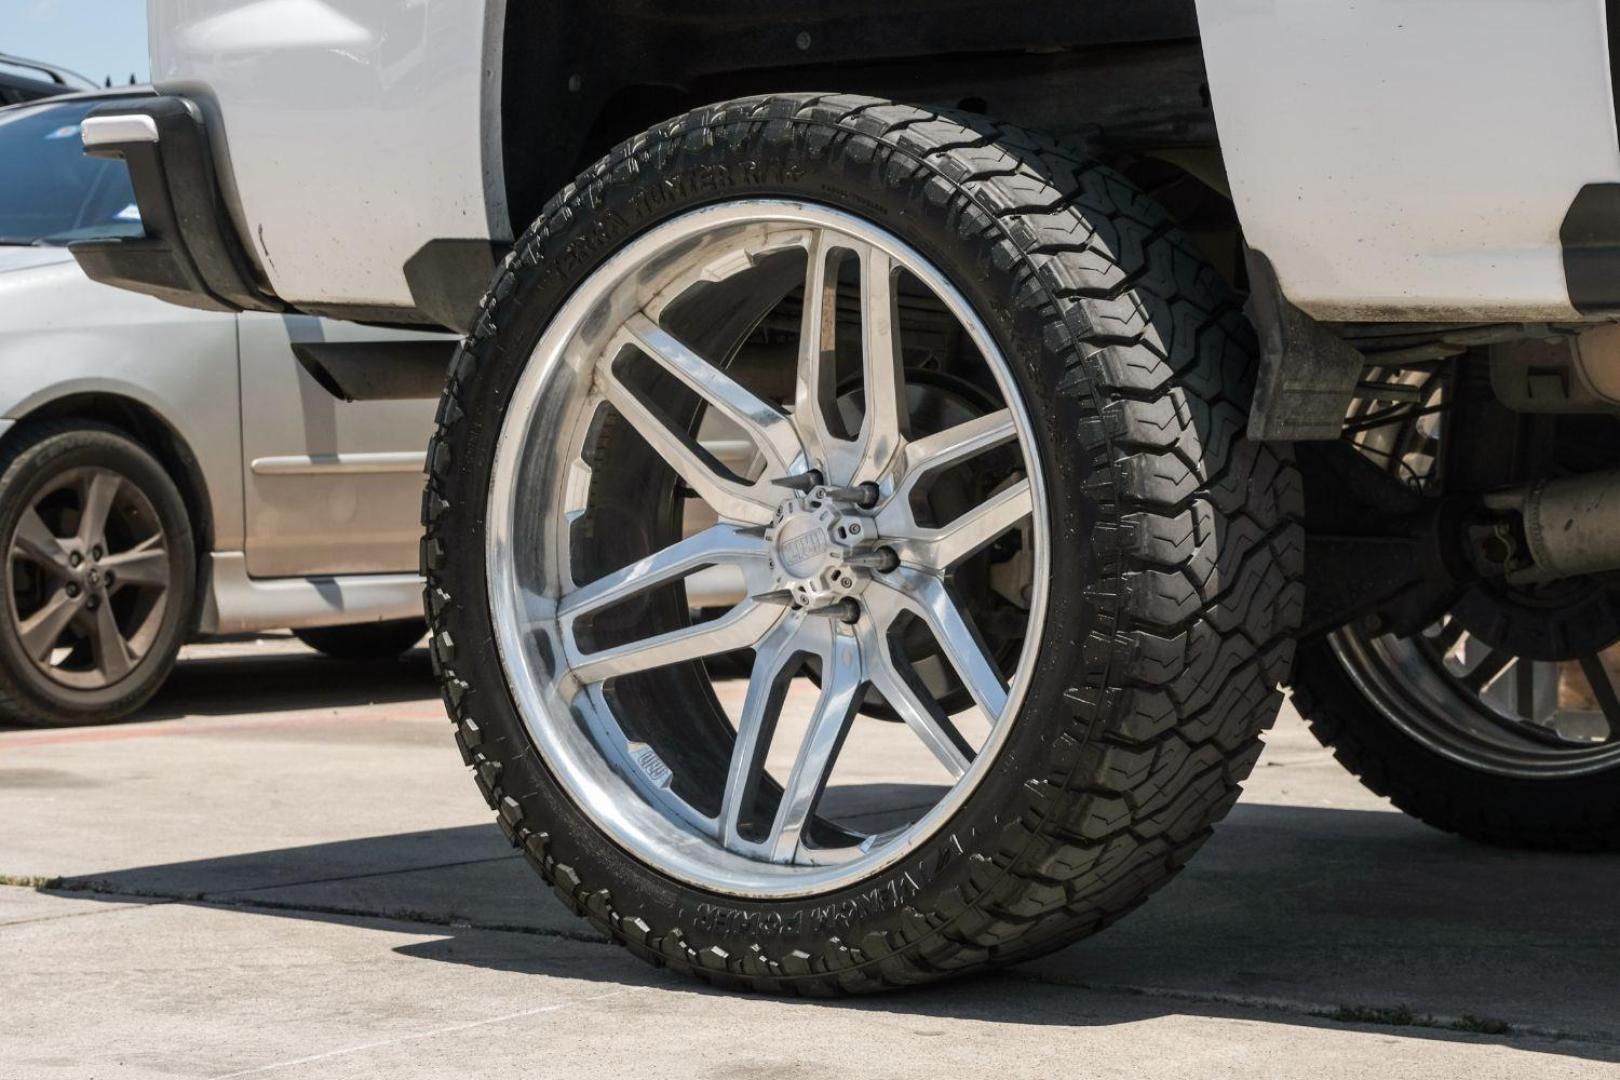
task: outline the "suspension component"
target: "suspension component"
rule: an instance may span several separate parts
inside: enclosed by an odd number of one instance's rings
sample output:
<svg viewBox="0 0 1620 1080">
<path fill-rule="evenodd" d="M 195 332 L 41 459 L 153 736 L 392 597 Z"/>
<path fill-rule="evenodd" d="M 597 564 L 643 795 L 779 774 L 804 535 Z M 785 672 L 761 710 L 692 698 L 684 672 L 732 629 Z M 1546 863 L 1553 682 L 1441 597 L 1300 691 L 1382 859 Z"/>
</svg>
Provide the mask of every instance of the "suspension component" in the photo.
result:
<svg viewBox="0 0 1620 1080">
<path fill-rule="evenodd" d="M 1511 550 L 1522 536 L 1522 558 L 1509 550 L 1502 566 L 1509 581 L 1533 582 L 1620 570 L 1620 470 L 1542 480 L 1528 486 L 1486 496 L 1487 508 L 1517 517 L 1519 527 L 1508 531 L 1492 529 L 1494 541 Z M 1500 553 L 1488 539 L 1493 554 Z"/>
</svg>

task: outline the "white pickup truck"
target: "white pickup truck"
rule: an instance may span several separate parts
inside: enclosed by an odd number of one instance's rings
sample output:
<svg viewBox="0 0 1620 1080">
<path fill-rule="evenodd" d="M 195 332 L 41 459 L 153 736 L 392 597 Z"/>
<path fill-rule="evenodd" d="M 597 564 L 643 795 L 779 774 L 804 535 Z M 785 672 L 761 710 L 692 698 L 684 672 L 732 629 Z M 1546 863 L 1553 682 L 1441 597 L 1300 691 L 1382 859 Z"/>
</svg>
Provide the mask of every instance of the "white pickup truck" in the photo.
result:
<svg viewBox="0 0 1620 1080">
<path fill-rule="evenodd" d="M 1234 800 L 1289 685 L 1299 710 L 1346 765 L 1412 815 L 1480 841 L 1568 849 L 1620 845 L 1620 494 L 1620 164 L 1610 3 L 1593 0 L 1329 4 L 1311 0 L 839 0 L 522 4 L 505 0 L 152 0 L 153 98 L 105 107 L 83 124 L 88 150 L 129 161 L 146 236 L 82 243 L 75 252 L 91 277 L 188 304 L 461 329 L 430 452 L 422 558 L 434 655 L 460 749 L 504 830 L 568 905 L 643 958 L 726 984 L 805 994 L 878 990 L 1034 955 L 1086 935 L 1133 907 L 1188 859 Z"/>
</svg>

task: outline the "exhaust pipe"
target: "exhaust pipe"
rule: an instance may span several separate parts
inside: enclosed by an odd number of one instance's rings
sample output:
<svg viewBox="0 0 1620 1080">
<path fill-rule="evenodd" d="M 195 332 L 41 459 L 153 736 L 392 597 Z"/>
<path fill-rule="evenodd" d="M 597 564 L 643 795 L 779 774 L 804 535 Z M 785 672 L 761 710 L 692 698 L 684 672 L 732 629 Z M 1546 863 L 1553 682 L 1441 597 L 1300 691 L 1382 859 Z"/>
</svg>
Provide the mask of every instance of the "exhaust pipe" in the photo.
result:
<svg viewBox="0 0 1620 1080">
<path fill-rule="evenodd" d="M 1527 583 L 1620 570 L 1620 470 L 1539 481 L 1526 487 L 1485 497 L 1487 508 L 1517 516 L 1519 529 L 1501 522 L 1494 526 L 1476 527 L 1476 551 L 1510 581 Z"/>
</svg>

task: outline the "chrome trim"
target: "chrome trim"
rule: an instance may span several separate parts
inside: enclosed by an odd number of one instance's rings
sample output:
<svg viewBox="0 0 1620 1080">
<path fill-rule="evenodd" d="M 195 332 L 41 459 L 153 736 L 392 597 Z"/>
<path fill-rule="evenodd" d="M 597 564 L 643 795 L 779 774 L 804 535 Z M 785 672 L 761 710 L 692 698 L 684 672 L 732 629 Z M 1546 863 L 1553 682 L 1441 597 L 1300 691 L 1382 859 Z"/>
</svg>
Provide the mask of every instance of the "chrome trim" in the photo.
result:
<svg viewBox="0 0 1620 1080">
<path fill-rule="evenodd" d="M 157 143 L 160 137 L 154 117 L 141 114 L 125 114 L 99 117 L 93 116 L 82 119 L 80 128 L 82 142 L 85 148 L 136 143 Z"/>
<path fill-rule="evenodd" d="M 251 473 L 260 476 L 372 474 L 426 473 L 426 452 L 404 451 L 333 454 L 269 456 L 253 459 L 250 464 Z"/>
</svg>

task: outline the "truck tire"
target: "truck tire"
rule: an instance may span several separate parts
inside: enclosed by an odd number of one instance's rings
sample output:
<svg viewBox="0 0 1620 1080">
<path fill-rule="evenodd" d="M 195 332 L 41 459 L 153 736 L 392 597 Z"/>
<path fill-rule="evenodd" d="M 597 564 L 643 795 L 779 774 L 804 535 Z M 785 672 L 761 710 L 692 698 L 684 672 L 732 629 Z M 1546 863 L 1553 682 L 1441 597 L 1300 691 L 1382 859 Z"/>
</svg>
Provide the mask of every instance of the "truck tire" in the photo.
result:
<svg viewBox="0 0 1620 1080">
<path fill-rule="evenodd" d="M 729 101 L 680 116 L 622 144 L 550 201 L 501 267 L 451 370 L 429 456 L 423 555 L 431 652 L 462 755 L 503 830 L 568 907 L 641 958 L 724 985 L 799 994 L 876 991 L 1036 955 L 1102 928 L 1170 879 L 1234 802 L 1278 707 L 1301 606 L 1300 483 L 1287 451 L 1244 439 L 1257 347 L 1236 299 L 1158 207 L 1110 169 L 1071 157 L 1044 138 L 985 119 L 842 95 L 792 94 Z M 862 818 L 839 800 L 917 784 L 834 785 L 851 747 L 886 736 L 940 771 L 929 803 Z M 908 372 L 942 365 L 973 381 L 995 408 L 939 431 L 914 407 Z M 710 564 L 736 565 L 749 596 L 723 617 L 692 626 L 679 575 Z M 769 466 L 752 476 L 722 475 L 699 443 L 716 416 L 753 439 Z M 747 687 L 716 687 L 699 658 L 750 642 L 756 659 Z M 697 542 L 679 540 L 692 494 L 729 512 Z M 876 696 L 906 719 L 906 726 L 867 721 Z"/>
<path fill-rule="evenodd" d="M 426 633 L 425 623 L 419 619 L 403 619 L 376 623 L 295 629 L 294 636 L 309 647 L 331 658 L 356 661 L 393 659 L 418 644 Z"/>
<path fill-rule="evenodd" d="M 1300 648 L 1293 680 L 1292 701 L 1319 741 L 1370 790 L 1389 799 L 1403 811 L 1435 827 L 1494 846 L 1553 851 L 1620 851 L 1620 726 L 1611 718 L 1606 732 L 1591 731 L 1589 738 L 1561 740 L 1513 716 L 1514 683 L 1522 669 L 1543 684 L 1568 663 L 1515 655 L 1502 663 L 1503 648 L 1467 648 L 1467 637 L 1447 653 L 1471 653 L 1470 663 L 1501 664 L 1500 687 L 1471 690 L 1466 669 L 1450 671 L 1433 646 L 1457 621 L 1451 616 L 1417 640 L 1372 636 L 1352 627 Z M 1613 663 L 1594 660 L 1585 665 L 1595 678 L 1609 678 Z M 1612 688 L 1602 711 L 1620 715 Z"/>
<path fill-rule="evenodd" d="M 121 431 L 89 421 L 52 421 L 27 424 L 12 432 L 0 452 L 0 542 L 4 553 L 0 623 L 0 722 L 36 725 L 107 723 L 135 711 L 159 689 L 171 670 L 194 607 L 195 559 L 191 528 L 184 500 L 160 463 Z"/>
</svg>

